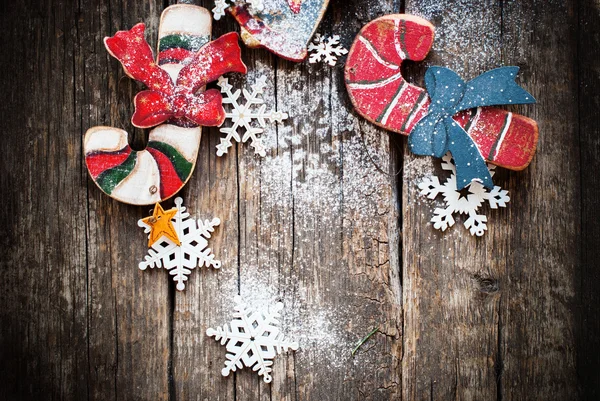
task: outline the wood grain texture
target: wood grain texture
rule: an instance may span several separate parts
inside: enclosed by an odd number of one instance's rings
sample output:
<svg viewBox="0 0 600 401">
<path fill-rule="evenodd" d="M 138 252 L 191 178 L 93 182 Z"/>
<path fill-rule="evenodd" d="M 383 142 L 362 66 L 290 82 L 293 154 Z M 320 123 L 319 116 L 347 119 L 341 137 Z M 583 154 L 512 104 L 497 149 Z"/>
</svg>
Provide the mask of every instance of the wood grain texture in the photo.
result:
<svg viewBox="0 0 600 401">
<path fill-rule="evenodd" d="M 429 215 L 429 206 L 415 206 L 418 196 L 413 183 L 423 171 L 421 166 L 431 164 L 407 155 L 405 165 L 408 174 L 405 178 L 405 217 L 411 230 L 405 230 L 404 298 L 405 302 L 405 357 L 403 374 L 405 398 L 459 399 L 527 399 L 562 400 L 578 398 L 574 342 L 575 322 L 574 318 L 575 282 L 579 245 L 579 153 L 575 63 L 575 21 L 572 4 L 562 5 L 555 2 L 487 2 L 459 9 L 415 2 L 407 6 L 408 11 L 433 12 L 443 44 L 437 52 L 444 60 L 473 76 L 496 64 L 522 66 L 521 81 L 540 101 L 536 106 L 515 108 L 540 122 L 540 144 L 532 165 L 522 173 L 499 174 L 495 182 L 510 190 L 511 203 L 507 210 L 490 212 L 491 222 L 489 232 L 481 239 L 471 238 L 460 226 L 442 236 L 419 224 L 420 214 Z M 559 23 L 567 24 L 561 32 L 547 28 Z M 439 332 L 448 332 L 453 334 L 440 339 Z"/>
<path fill-rule="evenodd" d="M 147 239 L 136 223 L 151 208 L 122 205 L 103 194 L 88 177 L 82 148 L 83 135 L 90 126 L 109 125 L 127 130 L 134 148 L 143 149 L 148 134 L 131 126 L 132 99 L 142 87 L 125 76 L 118 62 L 106 53 L 101 38 L 144 21 L 151 46 L 155 47 L 160 13 L 172 1 L 18 0 L 0 3 L 0 16 L 6 35 L 0 61 L 3 120 L 0 237 L 6 253 L 0 260 L 0 400 L 421 400 L 595 400 L 600 395 L 600 341 L 597 249 L 600 244 L 598 225 L 598 141 L 600 5 L 597 0 L 560 1 L 498 1 L 368 0 L 332 1 L 319 31 L 339 34 L 346 48 L 363 25 L 381 15 L 407 11 L 429 18 L 438 30 L 433 51 L 423 65 L 408 65 L 405 77 L 421 85 L 425 65 L 438 64 L 454 68 L 468 79 L 500 64 L 522 66 L 520 82 L 540 100 L 537 105 L 512 109 L 539 121 L 541 143 L 531 166 L 523 172 L 498 172 L 496 182 L 511 191 L 508 209 L 489 211 L 489 232 L 482 238 L 472 238 L 459 222 L 445 235 L 426 224 L 433 210 L 430 201 L 419 198 L 416 183 L 430 173 L 442 174 L 436 161 L 407 154 L 403 137 L 383 131 L 354 113 L 344 87 L 342 67 L 287 63 L 264 50 L 242 49 L 250 74 L 230 79 L 237 88 L 252 84 L 260 75 L 267 75 L 266 103 L 291 114 L 285 124 L 269 125 L 263 135 L 269 154 L 259 159 L 248 145 L 234 146 L 226 157 L 216 157 L 219 129 L 204 129 L 196 170 L 181 194 L 193 217 L 222 219 L 209 244 L 223 264 L 219 271 L 201 268 L 192 273 L 185 292 L 177 292 L 167 272 L 157 268 L 141 271 L 136 267 L 147 251 Z M 286 305 L 281 328 L 301 349 L 276 358 L 271 386 L 247 368 L 222 378 L 225 349 L 205 334 L 206 329 L 228 322 L 237 292 L 254 306 L 279 300 Z M 229 16 L 213 25 L 213 37 L 239 28 Z M 352 358 L 350 351 L 374 326 L 380 329 Z M 211 0 L 187 1 L 212 9 Z"/>
<path fill-rule="evenodd" d="M 578 271 L 575 277 L 576 300 L 578 324 L 576 333 L 577 343 L 577 369 L 582 398 L 591 400 L 600 398 L 600 307 L 600 272 L 597 251 L 600 240 L 600 213 L 598 207 L 600 192 L 597 172 L 600 168 L 600 93 L 600 32 L 600 0 L 584 0 L 579 2 L 577 11 L 578 17 L 578 46 L 577 50 L 578 68 L 577 72 L 578 80 L 579 126 L 581 179 L 581 257 Z"/>
<path fill-rule="evenodd" d="M 444 400 L 448 399 L 487 400 L 497 399 L 497 360 L 500 296 L 497 292 L 483 292 L 478 289 L 477 276 L 490 280 L 501 280 L 505 268 L 507 247 L 498 246 L 506 239 L 507 231 L 495 228 L 511 223 L 499 212 L 490 213 L 491 227 L 483 238 L 472 237 L 459 220 L 447 233 L 437 232 L 429 222 L 433 209 L 432 203 L 419 194 L 418 181 L 433 173 L 442 174 L 438 160 L 415 156 L 405 151 L 403 189 L 404 254 L 403 263 L 404 336 L 403 399 Z M 443 65 L 455 70 L 465 79 L 470 79 L 499 64 L 501 55 L 501 9 L 496 1 L 486 1 L 473 5 L 461 4 L 461 8 L 452 2 L 424 1 L 407 1 L 406 12 L 422 15 L 436 25 L 436 36 L 430 56 L 425 63 L 429 65 Z M 422 65 L 414 74 L 415 78 L 421 80 L 425 69 Z M 495 185 L 502 185 L 501 179 L 496 178 Z"/>
</svg>

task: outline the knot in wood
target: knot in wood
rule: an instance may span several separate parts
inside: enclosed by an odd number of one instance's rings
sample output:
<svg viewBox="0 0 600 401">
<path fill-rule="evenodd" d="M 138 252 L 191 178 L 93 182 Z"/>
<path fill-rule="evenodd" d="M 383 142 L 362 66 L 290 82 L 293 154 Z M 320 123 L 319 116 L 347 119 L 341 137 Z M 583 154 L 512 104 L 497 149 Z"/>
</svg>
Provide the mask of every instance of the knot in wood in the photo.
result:
<svg viewBox="0 0 600 401">
<path fill-rule="evenodd" d="M 493 294 L 499 291 L 499 284 L 498 280 L 492 277 L 486 277 L 479 274 L 475 274 L 474 277 L 478 290 L 486 294 Z"/>
</svg>

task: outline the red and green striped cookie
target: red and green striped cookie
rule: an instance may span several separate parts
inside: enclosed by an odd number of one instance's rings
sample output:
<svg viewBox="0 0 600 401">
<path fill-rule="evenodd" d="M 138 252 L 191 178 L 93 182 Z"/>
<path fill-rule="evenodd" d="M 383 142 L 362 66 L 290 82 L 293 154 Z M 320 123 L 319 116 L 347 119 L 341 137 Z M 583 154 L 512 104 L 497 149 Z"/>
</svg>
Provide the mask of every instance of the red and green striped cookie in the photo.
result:
<svg viewBox="0 0 600 401">
<path fill-rule="evenodd" d="M 141 151 L 133 151 L 128 143 L 126 131 L 111 127 L 94 127 L 86 133 L 84 144 L 88 169 L 93 180 L 106 194 L 122 202 L 139 205 L 152 204 L 171 197 L 183 187 L 191 175 L 197 156 L 198 147 L 189 145 L 200 142 L 201 128 L 185 128 L 170 124 L 163 124 L 150 131 L 148 147 Z"/>
<path fill-rule="evenodd" d="M 133 151 L 129 145 L 127 132 L 121 129 L 110 127 L 93 127 L 87 131 L 84 140 L 84 149 L 87 167 L 93 180 L 101 190 L 116 200 L 135 205 L 149 205 L 168 199 L 180 190 L 190 178 L 196 162 L 201 138 L 201 127 L 184 127 L 172 124 L 162 124 L 151 130 L 147 147 L 141 151 Z M 212 18 L 207 9 L 191 5 L 180 4 L 168 7 L 162 14 L 159 30 L 159 43 L 158 64 L 175 81 L 186 60 L 210 40 L 212 22 Z"/>
<path fill-rule="evenodd" d="M 363 27 L 357 36 L 350 50 L 345 69 L 345 80 L 350 98 L 357 112 L 371 122 L 388 130 L 406 135 L 410 134 L 418 121 L 427 114 L 430 101 L 425 89 L 410 84 L 402 77 L 401 65 L 404 60 L 421 61 L 427 56 L 434 39 L 434 28 L 432 24 L 419 17 L 404 14 L 396 14 L 381 17 L 372 21 Z M 496 108 L 486 107 L 462 112 L 454 116 L 472 138 L 488 162 L 513 170 L 522 170 L 529 164 L 535 154 L 538 137 L 537 123 L 529 118 Z"/>
</svg>

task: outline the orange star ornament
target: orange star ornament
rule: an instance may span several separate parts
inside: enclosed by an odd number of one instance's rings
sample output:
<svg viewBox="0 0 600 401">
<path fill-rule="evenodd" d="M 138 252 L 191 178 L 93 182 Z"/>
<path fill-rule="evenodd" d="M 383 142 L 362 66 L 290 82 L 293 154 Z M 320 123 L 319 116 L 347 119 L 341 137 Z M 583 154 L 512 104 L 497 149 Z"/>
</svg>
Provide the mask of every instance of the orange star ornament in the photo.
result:
<svg viewBox="0 0 600 401">
<path fill-rule="evenodd" d="M 159 203 L 156 203 L 154 210 L 153 215 L 141 220 L 151 228 L 149 236 L 149 248 L 160 239 L 163 235 L 174 242 L 180 247 L 181 244 L 176 231 L 171 221 L 177 212 L 176 208 L 165 211 Z"/>
</svg>

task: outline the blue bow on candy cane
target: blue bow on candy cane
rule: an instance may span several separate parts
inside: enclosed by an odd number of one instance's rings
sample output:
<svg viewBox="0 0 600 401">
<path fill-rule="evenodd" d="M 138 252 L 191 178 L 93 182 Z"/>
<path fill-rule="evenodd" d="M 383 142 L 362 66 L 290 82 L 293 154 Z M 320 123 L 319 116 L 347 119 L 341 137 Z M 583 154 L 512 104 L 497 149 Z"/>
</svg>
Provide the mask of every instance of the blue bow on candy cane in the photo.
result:
<svg viewBox="0 0 600 401">
<path fill-rule="evenodd" d="M 536 103 L 534 97 L 515 82 L 519 67 L 503 67 L 491 70 L 466 83 L 451 69 L 440 67 L 430 67 L 425 74 L 425 83 L 431 102 L 427 115 L 420 120 L 409 137 L 410 150 L 415 154 L 433 156 L 440 158 L 449 151 L 452 153 L 457 170 L 457 189 L 462 189 L 475 180 L 480 181 L 485 187 L 493 188 L 493 181 L 484 159 L 477 146 L 468 134 L 452 117 L 458 112 L 477 107 L 496 105 Z"/>
</svg>

